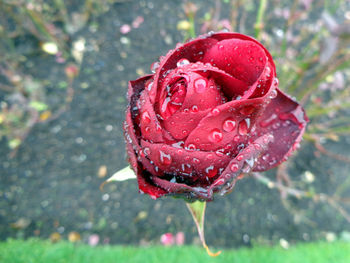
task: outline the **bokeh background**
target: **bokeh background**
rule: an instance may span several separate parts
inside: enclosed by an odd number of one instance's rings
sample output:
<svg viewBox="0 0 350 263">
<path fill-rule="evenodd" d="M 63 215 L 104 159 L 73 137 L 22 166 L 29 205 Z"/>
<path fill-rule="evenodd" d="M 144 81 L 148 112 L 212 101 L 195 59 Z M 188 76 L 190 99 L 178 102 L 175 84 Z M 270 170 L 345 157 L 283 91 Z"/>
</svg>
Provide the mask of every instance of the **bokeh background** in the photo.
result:
<svg viewBox="0 0 350 263">
<path fill-rule="evenodd" d="M 74 240 L 73 236 L 87 242 L 92 235 L 98 235 L 100 242 L 116 244 L 157 244 L 162 234 L 184 232 L 186 243 L 199 243 L 194 223 L 182 200 L 163 198 L 156 201 L 138 193 L 137 181 L 133 180 L 107 184 L 101 192 L 99 187 L 110 176 L 127 165 L 122 130 L 128 81 L 150 72 L 150 65 L 179 42 L 202 33 L 226 29 L 243 33 L 256 37 L 269 49 L 275 60 L 281 88 L 294 96 L 303 103 L 311 120 L 299 150 L 285 165 L 263 174 L 255 174 L 238 182 L 233 192 L 208 204 L 206 218 L 206 241 L 219 247 L 249 246 L 255 243 L 279 243 L 285 246 L 290 243 L 315 240 L 350 240 L 350 110 L 350 67 L 350 1 L 307 0 L 291 1 L 275 0 L 263 1 L 218 0 L 214 1 L 114 0 L 51 0 L 0 0 L 0 239 L 33 237 Z"/>
</svg>

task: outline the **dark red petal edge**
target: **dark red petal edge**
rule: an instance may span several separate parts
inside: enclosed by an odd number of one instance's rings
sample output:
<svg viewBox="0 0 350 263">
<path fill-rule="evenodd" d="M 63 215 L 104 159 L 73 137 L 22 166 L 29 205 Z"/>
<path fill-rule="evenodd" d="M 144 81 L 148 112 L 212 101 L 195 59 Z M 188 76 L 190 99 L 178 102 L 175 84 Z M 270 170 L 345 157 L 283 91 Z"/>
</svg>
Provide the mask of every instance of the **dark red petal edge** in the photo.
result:
<svg viewBox="0 0 350 263">
<path fill-rule="evenodd" d="M 277 90 L 277 95 L 267 106 L 263 113 L 257 121 L 257 136 L 268 133 L 273 135 L 275 139 L 273 143 L 271 143 L 268 149 L 258 160 L 254 171 L 265 171 L 277 166 L 279 164 L 287 159 L 298 147 L 307 124 L 309 120 L 305 113 L 304 109 L 295 101 L 278 89 Z"/>
</svg>

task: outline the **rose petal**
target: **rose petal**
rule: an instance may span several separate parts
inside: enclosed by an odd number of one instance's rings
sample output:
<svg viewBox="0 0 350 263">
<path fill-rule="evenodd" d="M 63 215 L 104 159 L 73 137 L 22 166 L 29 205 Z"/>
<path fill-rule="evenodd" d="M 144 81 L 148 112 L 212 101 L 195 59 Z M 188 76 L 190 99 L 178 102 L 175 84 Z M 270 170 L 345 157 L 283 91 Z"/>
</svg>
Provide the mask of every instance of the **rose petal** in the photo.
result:
<svg viewBox="0 0 350 263">
<path fill-rule="evenodd" d="M 286 159 L 298 146 L 307 123 L 308 119 L 302 107 L 297 103 L 277 88 L 277 97 L 271 101 L 257 121 L 257 127 L 258 135 L 269 133 L 275 137 L 275 141 L 269 145 L 268 151 L 258 159 L 256 168 L 253 171 L 264 171 L 272 168 L 276 166 Z"/>
<path fill-rule="evenodd" d="M 140 146 L 139 146 L 135 135 L 133 131 L 132 125 L 129 124 L 131 120 L 131 116 L 130 111 L 127 115 L 126 121 L 124 124 L 124 128 L 126 140 L 126 147 L 129 159 L 129 163 L 137 176 L 138 183 L 140 192 L 148 194 L 154 199 L 158 198 L 166 194 L 166 191 L 152 184 L 149 179 L 146 179 L 144 170 L 141 163 L 142 162 L 147 165 L 150 170 L 152 170 L 153 166 L 151 166 L 149 162 L 147 164 L 147 160 L 139 154 L 140 152 Z M 138 162 L 137 158 L 141 160 L 141 162 Z"/>
<path fill-rule="evenodd" d="M 256 161 L 259 156 L 268 149 L 275 139 L 272 134 L 265 134 L 257 138 L 252 142 L 244 149 L 231 161 L 223 172 L 208 189 L 208 193 L 213 192 L 218 192 L 223 195 L 231 191 L 235 185 L 235 181 L 239 179 L 239 174 L 249 174 L 256 165 Z"/>
<path fill-rule="evenodd" d="M 205 111 L 196 112 L 192 111 L 182 112 L 177 112 L 170 117 L 166 120 L 162 122 L 162 127 L 163 125 L 164 129 L 170 133 L 172 137 L 178 140 L 182 140 L 186 138 L 197 126 L 200 121 L 208 114 L 210 110 L 209 109 Z"/>
<path fill-rule="evenodd" d="M 150 143 L 146 141 L 142 140 L 141 145 L 149 149 L 148 158 L 153 161 L 155 166 L 159 167 L 164 173 L 171 174 L 175 176 L 184 177 L 188 182 L 192 183 L 198 179 L 204 181 L 214 177 L 220 174 L 229 162 L 231 158 L 225 155 L 221 155 L 219 156 L 213 153 L 193 150 L 188 150 L 171 146 L 171 145 Z"/>
<path fill-rule="evenodd" d="M 257 117 L 265 106 L 264 102 L 265 98 L 254 98 L 256 99 L 230 101 L 230 102 L 221 105 L 212 110 L 208 115 L 201 120 L 196 128 L 191 133 L 185 141 L 185 148 L 189 145 L 194 145 L 199 149 L 205 151 L 214 151 L 220 149 L 224 149 L 228 144 L 229 150 L 239 149 L 238 145 L 246 143 L 250 134 L 250 130 L 254 124 Z"/>
<path fill-rule="evenodd" d="M 225 71 L 236 78 L 245 82 L 251 85 L 257 80 L 265 67 L 266 61 L 267 61 L 265 52 L 260 46 L 251 41 L 242 40 L 238 39 L 226 39 L 218 42 L 212 47 L 207 51 L 204 57 L 203 62 L 207 63 L 208 62 L 217 67 Z"/>
<path fill-rule="evenodd" d="M 163 130 L 154 111 L 153 105 L 150 102 L 148 94 L 145 89 L 141 94 L 139 101 L 139 111 L 140 113 L 139 124 L 142 136 L 143 139 L 151 141 L 156 143 L 165 142 L 173 139 L 167 132 Z"/>
</svg>

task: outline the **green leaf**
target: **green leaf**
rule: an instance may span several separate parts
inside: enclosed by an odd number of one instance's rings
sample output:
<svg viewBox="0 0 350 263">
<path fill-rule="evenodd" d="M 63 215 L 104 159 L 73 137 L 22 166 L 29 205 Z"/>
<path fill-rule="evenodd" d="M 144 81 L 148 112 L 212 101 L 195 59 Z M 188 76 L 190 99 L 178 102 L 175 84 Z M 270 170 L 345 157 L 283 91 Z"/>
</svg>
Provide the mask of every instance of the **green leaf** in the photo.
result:
<svg viewBox="0 0 350 263">
<path fill-rule="evenodd" d="M 42 102 L 38 101 L 31 101 L 29 105 L 31 106 L 29 107 L 31 107 L 38 111 L 43 111 L 47 109 L 48 107 L 48 105 Z"/>
</svg>

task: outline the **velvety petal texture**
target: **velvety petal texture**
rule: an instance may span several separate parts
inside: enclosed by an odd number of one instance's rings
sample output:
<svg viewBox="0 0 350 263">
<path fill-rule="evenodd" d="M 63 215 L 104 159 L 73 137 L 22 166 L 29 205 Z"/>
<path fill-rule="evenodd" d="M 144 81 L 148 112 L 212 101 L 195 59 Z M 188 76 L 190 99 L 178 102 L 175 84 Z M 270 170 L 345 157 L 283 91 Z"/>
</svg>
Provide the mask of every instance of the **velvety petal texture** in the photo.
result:
<svg viewBox="0 0 350 263">
<path fill-rule="evenodd" d="M 255 171 L 265 171 L 276 166 L 288 158 L 298 146 L 307 123 L 308 119 L 302 107 L 279 89 L 275 66 L 272 57 L 263 45 L 251 37 L 236 33 L 215 33 L 201 36 L 184 44 L 179 44 L 158 62 L 151 64 L 154 73 L 129 82 L 128 103 L 124 128 L 129 163 L 137 175 L 140 192 L 148 194 L 155 199 L 165 195 L 179 196 L 191 200 L 212 200 L 215 193 L 223 194 L 231 191 L 240 175 Z"/>
</svg>

